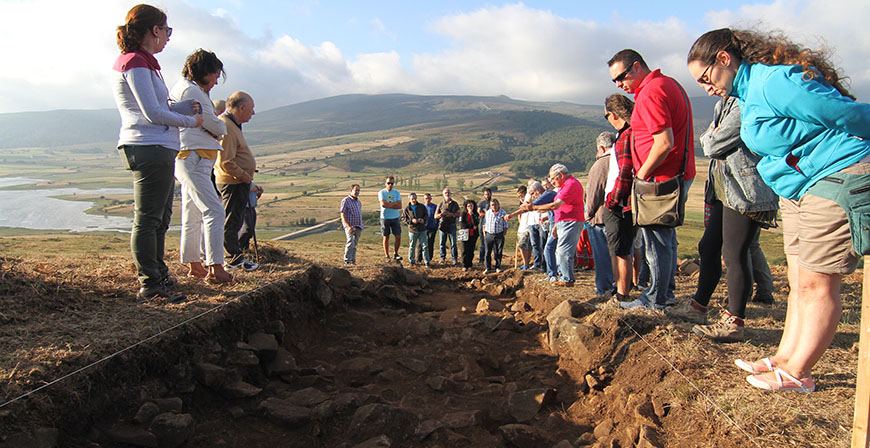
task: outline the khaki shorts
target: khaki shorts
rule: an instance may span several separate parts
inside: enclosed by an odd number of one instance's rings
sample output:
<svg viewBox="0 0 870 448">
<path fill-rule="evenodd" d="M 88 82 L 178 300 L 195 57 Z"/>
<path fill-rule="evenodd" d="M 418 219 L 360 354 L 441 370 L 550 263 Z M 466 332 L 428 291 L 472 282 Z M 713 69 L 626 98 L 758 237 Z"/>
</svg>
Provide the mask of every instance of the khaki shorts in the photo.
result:
<svg viewBox="0 0 870 448">
<path fill-rule="evenodd" d="M 517 243 L 520 249 L 531 250 L 530 233 L 527 231 L 520 233 L 518 231 L 518 241 Z"/>
<path fill-rule="evenodd" d="M 799 266 L 818 273 L 846 275 L 855 271 L 859 258 L 853 248 L 848 220 L 845 212 L 841 206 L 834 201 L 809 194 L 806 194 L 798 200 L 779 198 L 783 224 L 784 251 L 788 255 L 797 255 Z"/>
</svg>

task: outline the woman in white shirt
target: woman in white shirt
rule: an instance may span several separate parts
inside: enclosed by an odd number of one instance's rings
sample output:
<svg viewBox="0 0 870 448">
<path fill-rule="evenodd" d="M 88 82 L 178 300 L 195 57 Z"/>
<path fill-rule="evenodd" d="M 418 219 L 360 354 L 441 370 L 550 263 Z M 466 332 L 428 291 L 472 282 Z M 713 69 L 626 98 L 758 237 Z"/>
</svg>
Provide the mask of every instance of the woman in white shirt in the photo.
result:
<svg viewBox="0 0 870 448">
<path fill-rule="evenodd" d="M 204 278 L 213 283 L 226 283 L 232 281 L 232 276 L 223 268 L 224 260 L 223 242 L 225 211 L 210 177 L 218 153 L 222 148 L 218 140 L 226 133 L 226 126 L 215 114 L 209 92 L 224 73 L 222 63 L 213 52 L 198 49 L 186 59 L 182 72 L 183 78 L 174 85 L 170 94 L 172 100 L 178 102 L 193 99 L 202 105 L 203 122 L 201 127 L 181 129 L 181 149 L 175 161 L 175 176 L 181 182 L 182 204 L 181 262 L 189 265 L 188 277 Z M 204 236 L 204 258 L 207 269 L 202 264 L 203 256 L 201 245 Z"/>
</svg>

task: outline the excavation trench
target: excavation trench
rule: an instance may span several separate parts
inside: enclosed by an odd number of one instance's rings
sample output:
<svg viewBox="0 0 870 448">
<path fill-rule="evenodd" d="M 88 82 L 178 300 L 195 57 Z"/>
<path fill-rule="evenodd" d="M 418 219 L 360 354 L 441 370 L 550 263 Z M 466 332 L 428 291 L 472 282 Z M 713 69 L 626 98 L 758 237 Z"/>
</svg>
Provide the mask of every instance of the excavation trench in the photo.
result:
<svg viewBox="0 0 870 448">
<path fill-rule="evenodd" d="M 427 277 L 400 267 L 384 267 L 364 281 L 339 268 L 312 266 L 284 280 L 263 287 L 220 309 L 106 362 L 71 383 L 63 394 L 47 392 L 51 407 L 23 403 L 18 407 L 28 422 L 41 423 L 0 440 L 0 446 L 65 446 L 352 447 L 356 446 L 441 447 L 705 446 L 717 432 L 718 446 L 745 446 L 729 430 L 696 414 L 691 391 L 640 337 L 656 330 L 643 316 L 629 317 L 577 297 L 576 291 L 557 291 L 518 271 L 487 276 L 463 274 L 455 268 L 431 271 Z"/>
</svg>

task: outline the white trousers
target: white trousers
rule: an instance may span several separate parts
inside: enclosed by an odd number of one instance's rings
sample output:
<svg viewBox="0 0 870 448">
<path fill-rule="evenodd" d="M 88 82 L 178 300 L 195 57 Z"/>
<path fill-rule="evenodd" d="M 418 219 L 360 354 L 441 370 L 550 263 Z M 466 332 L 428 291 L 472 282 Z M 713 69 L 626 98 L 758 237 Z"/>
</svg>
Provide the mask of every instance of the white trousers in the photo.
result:
<svg viewBox="0 0 870 448">
<path fill-rule="evenodd" d="M 186 159 L 175 159 L 175 176 L 181 184 L 182 206 L 182 226 L 180 248 L 182 263 L 200 262 L 203 258 L 201 245 L 204 235 L 205 265 L 210 266 L 224 263 L 223 245 L 225 213 L 222 203 L 211 181 L 210 175 L 215 161 L 201 158 L 197 153 L 192 151 Z"/>
</svg>

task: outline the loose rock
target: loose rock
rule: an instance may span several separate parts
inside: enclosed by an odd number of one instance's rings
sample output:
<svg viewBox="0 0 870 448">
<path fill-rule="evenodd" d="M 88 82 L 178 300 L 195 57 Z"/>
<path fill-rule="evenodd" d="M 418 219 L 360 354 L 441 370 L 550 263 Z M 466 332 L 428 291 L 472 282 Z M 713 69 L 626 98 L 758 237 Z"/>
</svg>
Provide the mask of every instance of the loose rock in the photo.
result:
<svg viewBox="0 0 870 448">
<path fill-rule="evenodd" d="M 267 417 L 273 420 L 286 425 L 292 428 L 303 426 L 310 421 L 311 412 L 308 408 L 295 405 L 288 401 L 273 397 L 270 397 L 259 404 L 258 409 Z"/>
<path fill-rule="evenodd" d="M 531 420 L 535 417 L 542 407 L 552 402 L 556 395 L 555 389 L 542 388 L 511 393 L 508 399 L 508 404 L 509 412 L 518 422 L 526 422 Z"/>
<path fill-rule="evenodd" d="M 157 438 L 158 444 L 161 448 L 175 448 L 185 443 L 193 434 L 193 417 L 189 414 L 185 414 L 164 413 L 155 417 L 150 424 L 149 429 Z"/>
<path fill-rule="evenodd" d="M 160 409 L 156 403 L 150 402 L 146 402 L 139 408 L 133 419 L 134 422 L 141 424 L 150 422 L 152 419 L 160 413 Z"/>
</svg>

